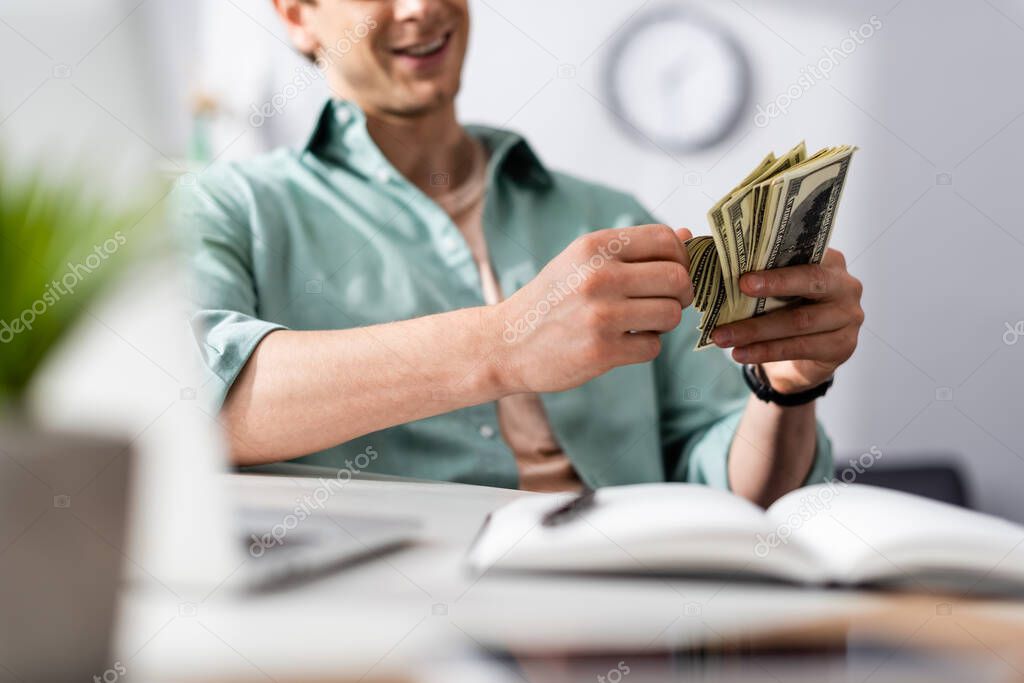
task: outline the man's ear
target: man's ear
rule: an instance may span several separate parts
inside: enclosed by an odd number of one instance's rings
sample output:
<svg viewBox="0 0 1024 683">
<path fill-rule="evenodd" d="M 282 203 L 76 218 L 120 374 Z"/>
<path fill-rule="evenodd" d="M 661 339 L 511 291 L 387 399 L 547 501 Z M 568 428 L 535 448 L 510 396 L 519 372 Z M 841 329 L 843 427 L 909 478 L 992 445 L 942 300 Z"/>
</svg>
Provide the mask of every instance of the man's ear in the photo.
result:
<svg viewBox="0 0 1024 683">
<path fill-rule="evenodd" d="M 320 45 L 318 40 L 311 27 L 312 13 L 315 9 L 315 2 L 311 0 L 274 0 L 275 9 L 282 20 L 293 44 L 299 52 L 311 57 L 315 56 Z"/>
</svg>

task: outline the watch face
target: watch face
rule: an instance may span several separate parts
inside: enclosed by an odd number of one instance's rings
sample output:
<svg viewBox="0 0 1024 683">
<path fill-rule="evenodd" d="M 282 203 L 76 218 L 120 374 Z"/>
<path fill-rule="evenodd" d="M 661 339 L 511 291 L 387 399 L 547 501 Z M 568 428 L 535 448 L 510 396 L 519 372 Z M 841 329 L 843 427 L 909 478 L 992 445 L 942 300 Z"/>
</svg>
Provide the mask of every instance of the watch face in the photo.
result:
<svg viewBox="0 0 1024 683">
<path fill-rule="evenodd" d="M 717 23 L 686 9 L 666 7 L 641 16 L 623 28 L 610 50 L 611 58 L 605 74 L 606 94 L 618 124 L 627 135 L 645 139 L 669 151 L 691 153 L 707 149 L 726 139 L 737 127 L 751 97 L 751 69 L 747 58 L 734 36 Z"/>
</svg>

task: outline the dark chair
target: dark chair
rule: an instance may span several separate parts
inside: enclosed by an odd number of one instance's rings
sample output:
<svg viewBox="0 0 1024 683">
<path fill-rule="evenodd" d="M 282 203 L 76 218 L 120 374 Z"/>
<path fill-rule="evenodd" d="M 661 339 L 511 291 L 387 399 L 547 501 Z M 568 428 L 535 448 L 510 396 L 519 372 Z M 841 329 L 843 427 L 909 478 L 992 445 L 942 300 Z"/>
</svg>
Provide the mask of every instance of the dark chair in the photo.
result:
<svg viewBox="0 0 1024 683">
<path fill-rule="evenodd" d="M 919 464 L 888 465 L 880 463 L 861 471 L 851 483 L 871 485 L 910 493 L 967 508 L 972 508 L 970 503 L 961 469 L 954 464 L 956 457 L 948 454 L 924 457 L 904 456 L 899 459 Z M 849 469 L 851 461 L 857 462 L 857 455 L 836 458 L 836 477 L 841 479 L 843 471 Z M 846 473 L 846 479 L 850 480 L 850 475 Z"/>
</svg>

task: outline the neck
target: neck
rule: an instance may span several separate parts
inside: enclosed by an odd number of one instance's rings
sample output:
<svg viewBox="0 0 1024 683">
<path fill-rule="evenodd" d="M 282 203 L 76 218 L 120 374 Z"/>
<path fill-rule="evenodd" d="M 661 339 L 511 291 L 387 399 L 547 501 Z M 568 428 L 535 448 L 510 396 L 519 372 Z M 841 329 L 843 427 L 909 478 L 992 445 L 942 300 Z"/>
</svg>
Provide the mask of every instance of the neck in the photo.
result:
<svg viewBox="0 0 1024 683">
<path fill-rule="evenodd" d="M 456 119 L 454 104 L 450 103 L 444 107 L 414 116 L 398 116 L 366 110 L 367 129 L 371 137 L 392 165 L 411 182 L 427 194 L 433 196 L 447 191 L 450 187 L 460 185 L 468 176 L 472 168 L 473 141 Z M 440 184 L 436 179 L 442 174 L 446 174 L 446 182 Z"/>
</svg>

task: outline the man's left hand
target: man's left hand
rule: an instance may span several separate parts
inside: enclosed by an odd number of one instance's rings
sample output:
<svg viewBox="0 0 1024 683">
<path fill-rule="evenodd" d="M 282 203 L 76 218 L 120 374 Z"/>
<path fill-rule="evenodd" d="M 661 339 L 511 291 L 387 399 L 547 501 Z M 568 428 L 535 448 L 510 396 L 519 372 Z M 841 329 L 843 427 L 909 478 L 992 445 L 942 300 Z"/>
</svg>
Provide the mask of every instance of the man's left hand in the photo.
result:
<svg viewBox="0 0 1024 683">
<path fill-rule="evenodd" d="M 754 318 L 721 326 L 713 334 L 714 343 L 723 348 L 734 347 L 732 356 L 738 363 L 760 364 L 772 387 L 780 393 L 797 393 L 814 387 L 829 379 L 840 365 L 850 358 L 857 346 L 859 330 L 865 316 L 861 307 L 862 283 L 848 272 L 843 254 L 830 248 L 820 264 L 799 266 L 745 274 L 740 279 L 741 292 L 752 297 L 800 297 L 808 301 Z"/>
</svg>

